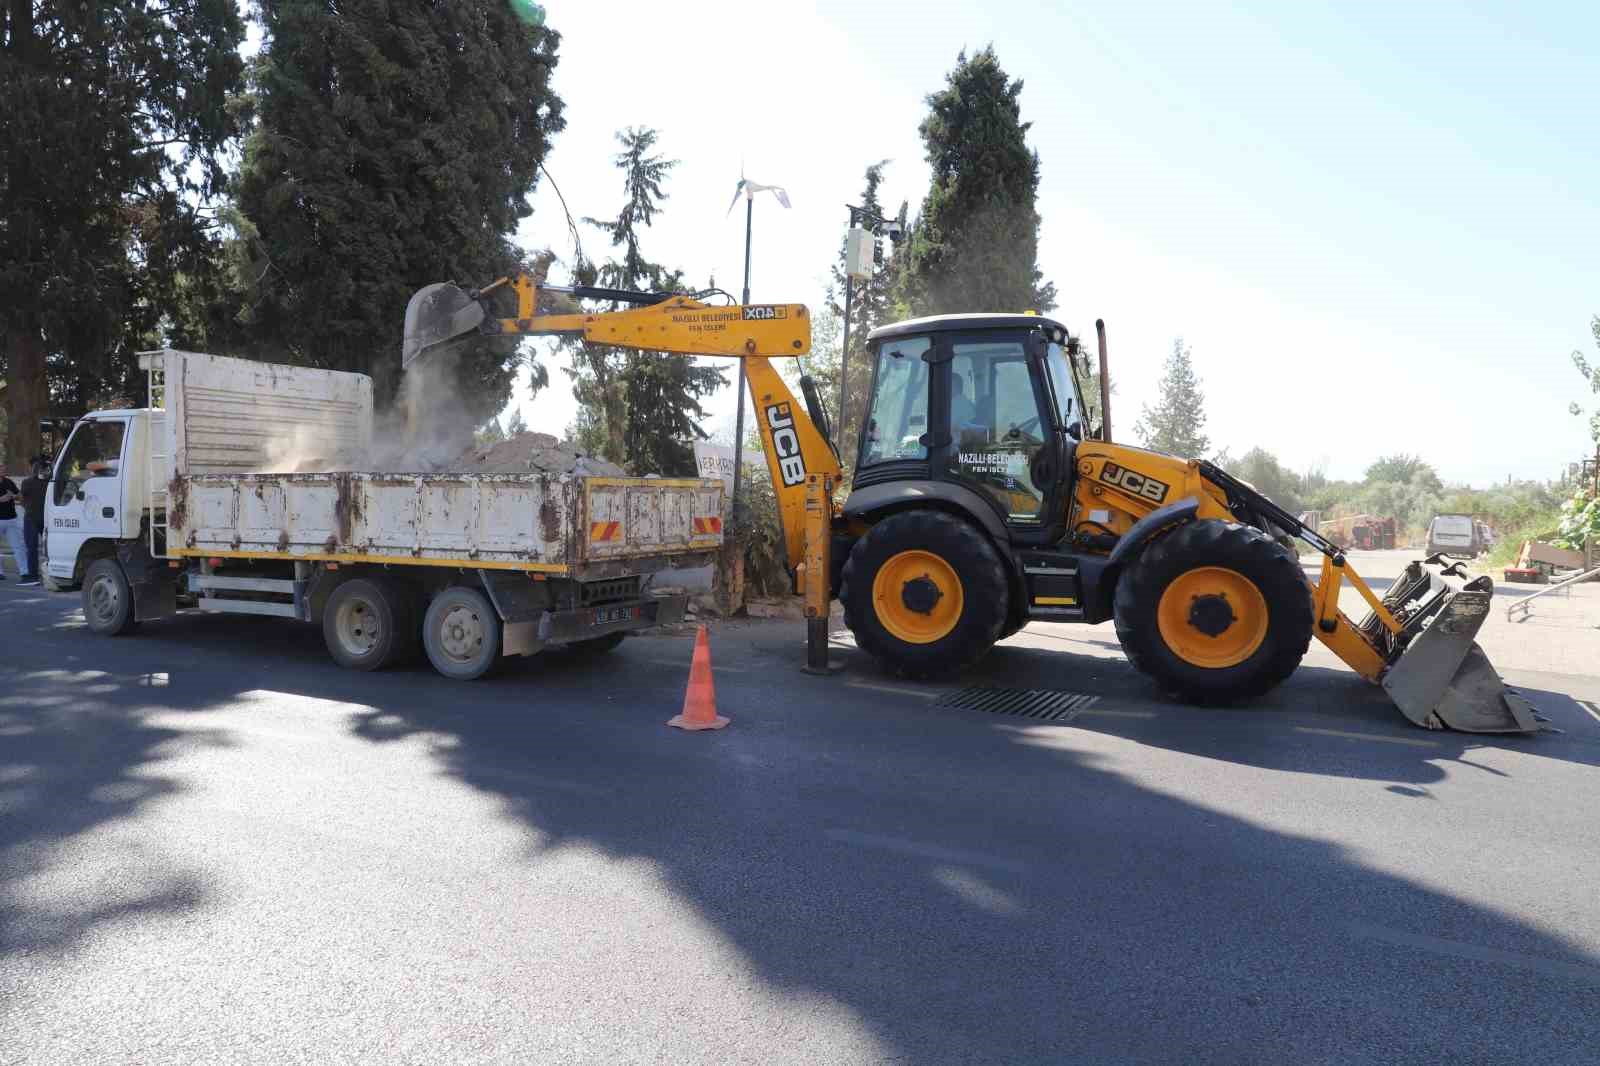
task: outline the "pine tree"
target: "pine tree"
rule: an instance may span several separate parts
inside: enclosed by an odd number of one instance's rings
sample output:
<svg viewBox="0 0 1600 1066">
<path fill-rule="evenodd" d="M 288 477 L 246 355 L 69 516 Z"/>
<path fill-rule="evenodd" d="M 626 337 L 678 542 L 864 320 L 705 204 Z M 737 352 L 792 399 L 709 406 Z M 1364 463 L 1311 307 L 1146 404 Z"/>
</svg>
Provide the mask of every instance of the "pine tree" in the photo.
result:
<svg viewBox="0 0 1600 1066">
<path fill-rule="evenodd" d="M 1174 341 L 1173 348 L 1165 363 L 1156 406 L 1143 405 L 1135 431 L 1144 447 L 1183 458 L 1199 458 L 1208 454 L 1210 442 L 1204 431 L 1206 419 L 1201 383 L 1194 370 L 1191 351 L 1180 338 Z"/>
<path fill-rule="evenodd" d="M 1037 265 L 1040 217 L 1036 208 L 1040 161 L 1025 141 L 1030 124 L 1020 121 L 1021 81 L 1012 81 L 1001 67 L 991 46 L 971 58 L 961 53 L 944 89 L 928 96 L 929 113 L 919 127 L 933 179 L 904 252 L 898 257 L 893 299 L 902 314 L 916 315 L 974 311 L 1049 310 L 1055 306 L 1055 285 L 1045 281 Z"/>
<path fill-rule="evenodd" d="M 244 23 L 233 3 L 155 4 L 138 0 L 104 0 L 93 4 L 19 0 L 0 6 L 0 357 L 0 376 L 8 379 L 6 452 L 14 457 L 37 453 L 40 421 L 54 398 L 66 410 L 79 410 L 95 397 L 127 393 L 139 376 L 134 356 L 170 310 L 180 273 L 204 267 L 212 242 L 205 208 L 224 183 L 221 156 L 238 123 L 225 105 L 241 84 Z"/>
<path fill-rule="evenodd" d="M 586 441 L 603 441 L 602 455 L 639 473 L 692 474 L 695 468 L 690 439 L 706 436 L 698 421 L 705 416 L 700 400 L 726 382 L 721 369 L 700 366 L 681 356 L 588 344 L 570 343 L 575 395 L 586 411 L 575 427 Z M 624 203 L 615 220 L 583 219 L 605 232 L 621 255 L 598 267 L 583 265 L 578 273 L 579 284 L 598 283 L 623 290 L 674 291 L 682 287 L 681 275 L 647 259 L 641 249 L 641 232 L 652 224 L 667 196 L 664 183 L 678 162 L 653 153 L 659 136 L 653 128 L 629 128 L 616 134 L 622 149 L 614 161 L 623 174 Z"/>
<path fill-rule="evenodd" d="M 403 315 L 410 296 L 423 285 L 446 280 L 477 286 L 522 266 L 513 238 L 552 137 L 563 127 L 562 104 L 549 85 L 560 35 L 519 18 L 503 0 L 347 0 L 335 6 L 319 0 L 259 0 L 265 40 L 252 74 L 255 127 L 245 146 L 237 201 L 247 224 L 239 235 L 241 273 L 250 284 L 243 316 L 260 354 L 373 375 L 381 403 L 397 388 Z M 517 367 L 516 341 L 479 341 L 462 353 L 453 370 L 457 394 L 479 420 L 504 408 Z"/>
</svg>

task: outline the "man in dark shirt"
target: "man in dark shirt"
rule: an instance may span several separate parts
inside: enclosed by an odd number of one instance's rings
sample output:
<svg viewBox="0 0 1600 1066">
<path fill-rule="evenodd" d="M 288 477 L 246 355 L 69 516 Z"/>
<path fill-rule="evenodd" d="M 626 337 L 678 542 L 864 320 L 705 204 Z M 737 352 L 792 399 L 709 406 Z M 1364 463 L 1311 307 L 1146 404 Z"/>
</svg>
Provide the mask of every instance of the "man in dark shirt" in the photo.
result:
<svg viewBox="0 0 1600 1066">
<path fill-rule="evenodd" d="M 49 467 L 42 457 L 35 459 L 32 474 L 21 483 L 20 495 L 23 506 L 24 540 L 27 562 L 27 571 L 20 584 L 39 584 L 41 580 L 40 538 L 43 530 L 44 509 L 49 473 Z"/>
<path fill-rule="evenodd" d="M 10 544 L 15 562 L 19 569 L 19 576 L 26 566 L 25 549 L 16 503 L 19 498 L 18 486 L 7 475 L 6 465 L 0 461 L 0 535 Z M 3 568 L 0 568 L 0 581 L 4 580 Z"/>
</svg>

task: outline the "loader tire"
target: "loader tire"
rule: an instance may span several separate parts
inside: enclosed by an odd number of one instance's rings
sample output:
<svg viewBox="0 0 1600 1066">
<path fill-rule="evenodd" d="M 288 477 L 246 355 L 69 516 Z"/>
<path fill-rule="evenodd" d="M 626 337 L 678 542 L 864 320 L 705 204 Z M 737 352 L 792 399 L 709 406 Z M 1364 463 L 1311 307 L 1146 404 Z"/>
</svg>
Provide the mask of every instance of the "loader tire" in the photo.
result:
<svg viewBox="0 0 1600 1066">
<path fill-rule="evenodd" d="M 1206 704 L 1236 703 L 1256 698 L 1286 679 L 1297 667 L 1308 648 L 1314 620 L 1310 589 L 1297 558 L 1258 529 L 1230 522 L 1203 519 L 1182 526 L 1151 545 L 1117 583 L 1114 602 L 1115 629 L 1126 655 L 1135 667 L 1187 701 Z"/>
<path fill-rule="evenodd" d="M 875 525 L 854 545 L 844 566 L 840 594 L 846 622 L 861 647 L 892 672 L 911 678 L 928 678 L 955 673 L 974 663 L 1000 638 L 1008 617 L 1008 580 L 1001 556 L 988 539 L 973 525 L 953 515 L 938 511 L 920 510 L 894 514 Z"/>
</svg>

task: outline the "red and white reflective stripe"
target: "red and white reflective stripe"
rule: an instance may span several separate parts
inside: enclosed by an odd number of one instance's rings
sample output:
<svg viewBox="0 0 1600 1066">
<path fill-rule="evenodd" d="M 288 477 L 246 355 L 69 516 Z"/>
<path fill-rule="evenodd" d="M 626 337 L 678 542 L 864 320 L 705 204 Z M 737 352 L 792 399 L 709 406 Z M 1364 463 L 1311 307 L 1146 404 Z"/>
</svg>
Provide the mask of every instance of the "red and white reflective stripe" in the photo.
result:
<svg viewBox="0 0 1600 1066">
<path fill-rule="evenodd" d="M 621 521 L 598 521 L 591 523 L 590 540 L 600 542 L 608 542 L 622 539 Z"/>
<path fill-rule="evenodd" d="M 695 534 L 720 534 L 722 530 L 722 521 L 720 516 L 697 517 L 693 517 L 693 525 Z"/>
</svg>

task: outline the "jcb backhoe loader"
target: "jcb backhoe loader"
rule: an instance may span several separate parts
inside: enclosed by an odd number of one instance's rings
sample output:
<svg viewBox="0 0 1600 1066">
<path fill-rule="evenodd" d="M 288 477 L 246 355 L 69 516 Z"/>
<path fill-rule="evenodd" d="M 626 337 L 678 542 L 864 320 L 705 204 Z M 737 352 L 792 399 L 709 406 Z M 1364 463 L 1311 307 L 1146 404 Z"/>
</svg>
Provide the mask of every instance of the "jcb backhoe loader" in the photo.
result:
<svg viewBox="0 0 1600 1066">
<path fill-rule="evenodd" d="M 1521 696 L 1506 688 L 1474 640 L 1491 604 L 1489 578 L 1469 580 L 1439 556 L 1412 563 L 1381 599 L 1358 576 L 1341 550 L 1261 494 L 1208 461 L 1177 458 L 1100 439 L 1086 420 L 1076 342 L 1060 322 L 1034 314 L 958 314 L 916 319 L 878 328 L 868 336 L 873 375 L 853 483 L 842 507 L 832 499 L 841 469 L 826 416 L 808 379 L 802 378 L 803 411 L 770 360 L 809 351 L 810 321 L 804 305 L 711 306 L 695 296 L 564 287 L 567 296 L 634 304 L 611 312 L 540 314 L 538 284 L 523 274 L 471 292 L 445 282 L 415 294 L 406 312 L 403 364 L 477 336 L 566 334 L 591 342 L 665 352 L 743 357 L 793 573 L 815 634 L 836 596 L 859 646 L 896 672 L 919 678 L 958 672 L 1031 620 L 1096 623 L 1111 619 L 1130 662 L 1165 688 L 1197 703 L 1235 702 L 1259 696 L 1295 671 L 1314 634 L 1363 677 L 1382 685 L 1405 716 L 1419 726 L 1481 732 L 1537 732 L 1543 720 Z M 1319 580 L 1309 583 L 1286 540 L 1301 537 L 1323 555 Z M 1337 605 L 1345 581 L 1361 594 L 1371 611 L 1356 624 Z M 492 302 L 508 290 L 517 299 L 514 317 L 495 318 Z"/>
</svg>

